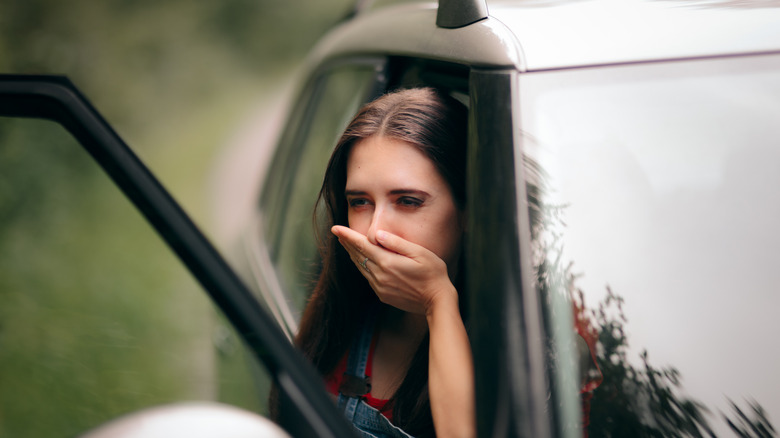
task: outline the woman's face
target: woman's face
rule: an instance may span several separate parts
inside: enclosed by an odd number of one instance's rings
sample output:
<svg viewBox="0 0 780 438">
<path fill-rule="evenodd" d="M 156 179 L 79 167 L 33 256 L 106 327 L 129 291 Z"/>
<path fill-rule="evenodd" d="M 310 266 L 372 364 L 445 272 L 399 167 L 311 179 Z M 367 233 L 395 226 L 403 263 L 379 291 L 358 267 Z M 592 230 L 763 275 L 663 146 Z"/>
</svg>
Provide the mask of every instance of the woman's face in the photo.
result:
<svg viewBox="0 0 780 438">
<path fill-rule="evenodd" d="M 449 186 L 429 158 L 414 146 L 403 141 L 376 136 L 362 140 L 353 146 L 347 159 L 347 179 L 345 191 L 348 208 L 348 222 L 350 228 L 367 236 L 370 242 L 376 244 L 376 232 L 380 230 L 387 231 L 428 249 L 447 263 L 451 278 L 457 268 L 461 237 L 463 231 L 461 211 L 456 206 Z"/>
</svg>

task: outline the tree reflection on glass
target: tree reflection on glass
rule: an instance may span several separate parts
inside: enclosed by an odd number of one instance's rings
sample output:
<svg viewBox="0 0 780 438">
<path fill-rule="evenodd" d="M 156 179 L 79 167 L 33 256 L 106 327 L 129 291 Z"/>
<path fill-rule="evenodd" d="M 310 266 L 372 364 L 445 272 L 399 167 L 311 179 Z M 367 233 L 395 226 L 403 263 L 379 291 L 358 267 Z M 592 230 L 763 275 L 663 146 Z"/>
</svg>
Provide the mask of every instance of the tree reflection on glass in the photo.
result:
<svg viewBox="0 0 780 438">
<path fill-rule="evenodd" d="M 747 402 L 752 412 L 752 418 L 747 414 L 735 403 L 729 399 L 729 404 L 734 412 L 734 418 L 729 418 L 725 415 L 722 416 L 732 431 L 738 436 L 743 438 L 754 437 L 777 437 L 776 431 L 769 420 L 765 411 L 760 404 L 753 400 Z"/>
<path fill-rule="evenodd" d="M 631 356 L 625 325 L 629 322 L 623 310 L 624 299 L 607 285 L 605 297 L 593 309 L 587 306 L 584 292 L 576 285 L 580 275 L 574 271 L 574 263 L 563 258 L 563 237 L 565 205 L 552 205 L 545 202 L 545 175 L 543 169 L 529 157 L 525 157 L 525 166 L 534 263 L 539 291 L 542 298 L 548 342 L 548 361 L 551 379 L 551 398 L 562 411 L 566 392 L 565 387 L 575 381 L 580 395 L 583 435 L 598 437 L 717 437 L 711 423 L 716 414 L 701 402 L 685 394 L 682 376 L 674 366 L 653 366 L 646 348 L 638 354 L 638 362 Z M 754 400 L 746 401 L 748 408 L 742 408 L 729 398 L 730 413 L 718 413 L 732 433 L 740 437 L 777 437 L 776 431 L 762 406 Z M 566 421 L 566 415 L 559 413 L 558 423 Z M 570 348 L 575 354 L 566 354 L 566 348 Z M 572 371 L 576 377 L 565 376 Z"/>
<path fill-rule="evenodd" d="M 682 395 L 681 374 L 672 366 L 657 368 L 651 365 L 646 349 L 640 355 L 642 366 L 636 367 L 631 364 L 627 354 L 629 345 L 623 325 L 628 322 L 622 310 L 623 299 L 608 288 L 607 296 L 598 306 L 597 310 L 591 312 L 598 326 L 599 338 L 598 362 L 605 376 L 603 384 L 594 391 L 594 401 L 592 405 L 590 431 L 596 436 L 714 436 L 705 416 L 710 412 L 703 404 Z"/>
</svg>

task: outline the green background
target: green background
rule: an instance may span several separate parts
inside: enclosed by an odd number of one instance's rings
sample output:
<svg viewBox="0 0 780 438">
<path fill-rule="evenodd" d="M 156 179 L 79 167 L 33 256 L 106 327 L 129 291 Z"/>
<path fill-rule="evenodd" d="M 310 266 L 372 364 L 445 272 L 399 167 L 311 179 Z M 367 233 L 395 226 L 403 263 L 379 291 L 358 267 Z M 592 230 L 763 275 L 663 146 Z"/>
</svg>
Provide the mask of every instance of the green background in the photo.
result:
<svg viewBox="0 0 780 438">
<path fill-rule="evenodd" d="M 186 400 L 219 400 L 263 412 L 268 382 L 210 302 L 163 243 L 63 129 L 49 122 L 0 119 L 0 437 L 73 436 L 117 416 L 150 406 Z M 0 3 L 0 73 L 63 74 L 68 76 L 191 214 L 208 236 L 218 236 L 212 191 L 226 171 L 213 172 L 238 129 L 255 113 L 277 116 L 278 90 L 289 88 L 291 73 L 320 37 L 350 11 L 351 1 L 132 1 L 7 1 Z"/>
</svg>

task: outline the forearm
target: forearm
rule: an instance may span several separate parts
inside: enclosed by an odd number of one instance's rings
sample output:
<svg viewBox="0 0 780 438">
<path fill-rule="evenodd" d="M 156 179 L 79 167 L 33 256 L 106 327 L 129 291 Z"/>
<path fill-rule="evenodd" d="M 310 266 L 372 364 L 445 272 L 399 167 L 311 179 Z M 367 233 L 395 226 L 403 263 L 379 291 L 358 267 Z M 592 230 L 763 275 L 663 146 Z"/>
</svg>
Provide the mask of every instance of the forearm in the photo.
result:
<svg viewBox="0 0 780 438">
<path fill-rule="evenodd" d="M 454 437 L 476 437 L 473 360 L 469 342 L 463 322 L 459 312 L 457 298 L 440 301 L 427 312 L 426 317 L 428 322 L 430 338 L 429 357 L 429 393 L 433 418 L 437 436 L 445 438 Z"/>
</svg>

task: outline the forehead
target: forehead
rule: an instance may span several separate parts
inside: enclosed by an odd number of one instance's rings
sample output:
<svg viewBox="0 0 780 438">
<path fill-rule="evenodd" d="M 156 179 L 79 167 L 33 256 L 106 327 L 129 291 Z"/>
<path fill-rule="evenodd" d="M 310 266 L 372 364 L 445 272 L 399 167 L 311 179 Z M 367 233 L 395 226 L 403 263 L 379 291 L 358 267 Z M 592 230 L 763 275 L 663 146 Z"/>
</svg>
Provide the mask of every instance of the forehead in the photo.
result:
<svg viewBox="0 0 780 438">
<path fill-rule="evenodd" d="M 354 183 L 381 182 L 392 181 L 401 182 L 405 180 L 411 182 L 438 182 L 443 179 L 433 162 L 416 146 L 410 143 L 395 139 L 378 136 L 373 136 L 357 142 L 350 150 L 347 161 L 347 185 Z"/>
</svg>

